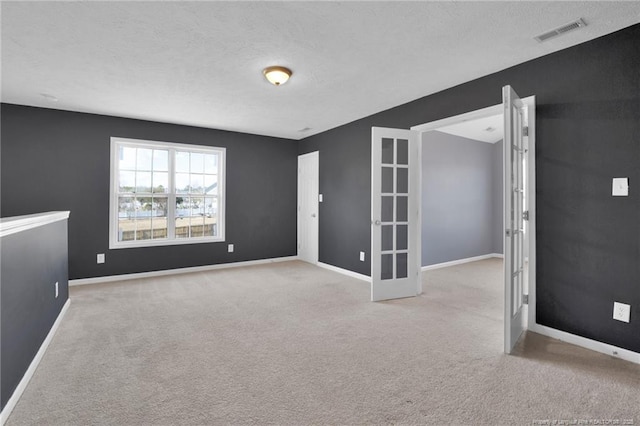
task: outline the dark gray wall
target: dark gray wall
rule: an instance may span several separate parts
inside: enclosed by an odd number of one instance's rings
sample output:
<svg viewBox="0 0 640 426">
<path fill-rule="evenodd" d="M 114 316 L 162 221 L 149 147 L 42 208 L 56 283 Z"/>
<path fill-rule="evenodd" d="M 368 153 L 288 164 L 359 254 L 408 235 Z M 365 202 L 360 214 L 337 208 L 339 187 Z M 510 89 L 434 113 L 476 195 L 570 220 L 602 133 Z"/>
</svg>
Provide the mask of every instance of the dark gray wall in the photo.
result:
<svg viewBox="0 0 640 426">
<path fill-rule="evenodd" d="M 0 238 L 0 274 L 1 278 L 0 293 L 0 317 L 1 325 L 0 354 L 0 402 L 3 409 L 37 353 L 68 298 L 67 241 L 67 221 L 63 220 Z M 58 282 L 59 297 L 55 298 L 55 282 Z"/>
<path fill-rule="evenodd" d="M 635 351 L 640 353 L 640 219 L 640 184 L 640 151 L 640 24 L 556 53 L 548 55 L 379 113 L 308 138 L 300 143 L 299 154 L 320 150 L 320 190 L 326 197 L 320 208 L 320 261 L 363 274 L 370 274 L 370 262 L 358 262 L 358 250 L 370 251 L 370 188 L 371 126 L 405 128 L 501 103 L 501 87 L 510 84 L 522 97 L 536 95 L 537 251 L 537 319 L 540 324 Z M 611 178 L 625 176 L 630 178 L 631 195 L 623 198 L 611 196 Z M 631 322 L 627 324 L 612 320 L 613 301 L 631 303 Z"/>
<path fill-rule="evenodd" d="M 113 117 L 2 104 L 1 111 L 2 156 L 1 161 L 1 213 L 3 217 L 53 210 L 69 210 L 69 274 L 71 279 L 114 275 L 296 255 L 297 141 L 192 127 Z M 110 140 L 112 136 L 223 147 L 227 147 L 226 242 L 144 248 L 108 250 Z M 97 265 L 96 253 L 106 253 L 106 264 Z M 227 243 L 235 244 L 235 253 L 227 253 Z"/>
<path fill-rule="evenodd" d="M 502 211 L 494 209 L 495 193 L 500 189 L 495 186 L 494 172 L 495 164 L 495 145 L 437 131 L 424 133 L 422 141 L 422 266 L 430 265 L 493 253 L 495 215 L 502 219 Z"/>
<path fill-rule="evenodd" d="M 492 216 L 492 253 L 503 254 L 504 236 L 504 225 L 503 196 L 504 198 L 503 179 L 504 164 L 503 157 L 503 139 L 492 145 L 493 155 L 492 173 L 493 189 L 493 208 L 494 212 Z"/>
</svg>

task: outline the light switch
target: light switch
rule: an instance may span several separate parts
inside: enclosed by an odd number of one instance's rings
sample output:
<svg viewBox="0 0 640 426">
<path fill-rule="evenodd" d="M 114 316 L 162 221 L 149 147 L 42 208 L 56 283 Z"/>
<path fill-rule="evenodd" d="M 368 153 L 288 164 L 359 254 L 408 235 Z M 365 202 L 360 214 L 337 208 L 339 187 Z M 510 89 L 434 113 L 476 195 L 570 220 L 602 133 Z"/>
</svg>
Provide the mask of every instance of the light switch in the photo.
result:
<svg viewBox="0 0 640 426">
<path fill-rule="evenodd" d="M 615 196 L 628 196 L 628 178 L 624 177 L 626 178 L 613 178 L 612 191 L 612 195 Z"/>
<path fill-rule="evenodd" d="M 319 201 L 319 202 L 323 202 L 323 195 L 321 194 L 320 193 L 318 197 Z"/>
</svg>

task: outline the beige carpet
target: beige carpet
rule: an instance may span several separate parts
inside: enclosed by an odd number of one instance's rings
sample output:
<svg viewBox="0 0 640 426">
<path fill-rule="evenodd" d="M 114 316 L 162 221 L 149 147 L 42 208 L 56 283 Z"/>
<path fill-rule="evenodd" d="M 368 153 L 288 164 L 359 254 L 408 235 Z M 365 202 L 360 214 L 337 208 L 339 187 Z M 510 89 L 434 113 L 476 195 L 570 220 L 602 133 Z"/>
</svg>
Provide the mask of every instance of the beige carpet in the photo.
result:
<svg viewBox="0 0 640 426">
<path fill-rule="evenodd" d="M 32 380 L 9 419 L 7 425 L 191 425 L 260 424 L 312 425 L 389 424 L 528 424 L 549 420 L 633 421 L 640 425 L 640 366 L 529 333 L 514 356 L 502 355 L 501 260 L 492 259 L 425 273 L 425 292 L 421 297 L 380 303 L 369 303 L 369 284 L 297 261 L 269 265 L 72 288 L 70 308 Z"/>
</svg>

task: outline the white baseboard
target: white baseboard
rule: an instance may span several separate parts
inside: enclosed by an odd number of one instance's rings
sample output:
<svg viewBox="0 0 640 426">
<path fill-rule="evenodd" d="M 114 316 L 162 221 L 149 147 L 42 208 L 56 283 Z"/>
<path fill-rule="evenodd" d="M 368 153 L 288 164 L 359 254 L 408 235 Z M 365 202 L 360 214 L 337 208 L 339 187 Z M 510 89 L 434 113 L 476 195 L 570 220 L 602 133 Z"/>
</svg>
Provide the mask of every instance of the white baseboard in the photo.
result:
<svg viewBox="0 0 640 426">
<path fill-rule="evenodd" d="M 317 266 L 348 276 L 354 278 L 365 281 L 370 283 L 372 279 L 368 276 L 348 270 L 331 265 L 321 262 L 317 262 Z"/>
<path fill-rule="evenodd" d="M 212 270 L 256 265 L 296 260 L 298 259 L 298 256 L 285 257 L 265 259 L 210 265 L 163 270 L 146 272 L 89 278 L 69 280 L 69 286 L 73 286 L 93 284 L 136 279 L 188 273 L 209 271 Z"/>
<path fill-rule="evenodd" d="M 63 307 L 35 356 L 31 362 L 26 372 L 6 404 L 0 415 L 0 425 L 4 425 L 35 372 L 63 318 L 70 305 L 70 299 L 67 299 Z"/>
<path fill-rule="evenodd" d="M 461 259 L 431 265 L 423 266 L 420 270 L 425 271 L 436 269 L 448 267 L 461 264 L 492 258 L 504 258 L 503 254 L 495 253 L 491 253 L 489 254 Z"/>
<path fill-rule="evenodd" d="M 632 351 L 594 340 L 555 329 L 538 324 L 534 324 L 528 328 L 530 331 L 582 347 L 628 361 L 633 363 L 640 364 L 640 354 Z"/>
</svg>

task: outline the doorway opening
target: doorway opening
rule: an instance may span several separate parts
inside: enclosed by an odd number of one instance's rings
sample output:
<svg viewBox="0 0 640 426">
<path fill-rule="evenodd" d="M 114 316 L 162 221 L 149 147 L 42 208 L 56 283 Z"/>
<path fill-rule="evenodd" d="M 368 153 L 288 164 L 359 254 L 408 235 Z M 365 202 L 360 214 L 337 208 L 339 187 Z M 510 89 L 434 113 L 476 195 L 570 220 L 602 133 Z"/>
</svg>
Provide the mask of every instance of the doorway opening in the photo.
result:
<svg viewBox="0 0 640 426">
<path fill-rule="evenodd" d="M 483 268 L 495 277 L 501 277 L 497 270 L 501 266 L 504 280 L 496 279 L 487 283 L 487 294 L 502 294 L 501 302 L 504 318 L 504 351 L 509 354 L 528 323 L 535 325 L 535 96 L 520 100 L 508 85 L 503 92 L 505 103 L 410 128 L 419 132 L 421 140 L 421 241 L 422 250 L 421 269 L 425 271 L 476 261 L 474 266 Z M 429 275 L 423 283 L 426 292 L 429 288 Z M 506 262 L 483 260 L 502 257 Z"/>
<path fill-rule="evenodd" d="M 421 273 L 423 264 L 422 224 L 422 158 L 423 140 L 431 133 L 447 134 L 451 127 L 463 127 L 477 120 L 501 117 L 505 147 L 502 151 L 502 202 L 503 217 L 488 215 L 490 224 L 484 228 L 486 244 L 491 240 L 490 256 L 500 246 L 493 243 L 494 238 L 491 229 L 498 229 L 500 221 L 504 253 L 503 272 L 503 300 L 504 352 L 510 354 L 526 327 L 526 323 L 535 324 L 535 96 L 522 100 L 510 86 L 504 86 L 502 93 L 504 103 L 413 127 L 409 130 L 372 127 L 372 185 L 371 252 L 372 264 L 371 279 L 372 301 L 411 297 L 423 292 Z M 473 214 L 465 216 L 454 215 L 464 208 L 464 203 L 477 195 L 475 191 L 451 188 L 441 189 L 451 181 L 446 178 L 435 179 L 442 196 L 464 202 L 455 212 L 446 214 L 444 218 L 460 235 L 462 248 L 468 249 L 472 238 L 470 224 L 480 213 L 476 207 L 466 207 Z M 493 200 L 500 198 L 488 183 L 484 192 L 492 194 L 484 213 L 495 211 Z M 496 130 L 490 123 L 483 130 L 490 133 Z M 487 158 L 500 155 L 495 147 Z M 433 241 L 423 243 L 428 248 Z M 531 267 L 527 267 L 527 253 Z M 497 180 L 491 177 L 486 182 Z M 428 250 L 423 258 L 428 259 Z M 527 302 L 531 307 L 527 313 Z"/>
</svg>

